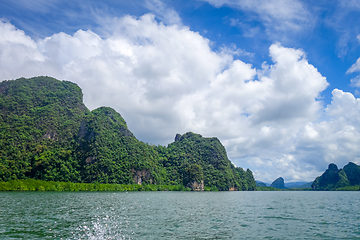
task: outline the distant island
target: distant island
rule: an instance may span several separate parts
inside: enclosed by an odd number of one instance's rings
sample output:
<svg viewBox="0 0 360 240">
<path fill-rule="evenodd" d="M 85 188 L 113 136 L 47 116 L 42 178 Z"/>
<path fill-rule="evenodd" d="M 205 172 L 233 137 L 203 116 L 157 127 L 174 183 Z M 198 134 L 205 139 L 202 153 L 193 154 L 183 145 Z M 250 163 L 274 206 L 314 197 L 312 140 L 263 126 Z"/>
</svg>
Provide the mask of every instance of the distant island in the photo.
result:
<svg viewBox="0 0 360 240">
<path fill-rule="evenodd" d="M 60 182 L 79 183 L 88 183 L 154 185 L 181 185 L 194 191 L 213 190 L 229 191 L 227 190 L 251 191 L 256 190 L 256 184 L 252 172 L 233 165 L 228 158 L 224 147 L 217 138 L 206 138 L 191 132 L 175 135 L 175 141 L 166 147 L 149 145 L 136 139 L 133 133 L 129 130 L 125 121 L 115 110 L 109 107 L 100 107 L 90 112 L 84 104 L 82 90 L 75 84 L 68 81 L 62 81 L 49 77 L 35 77 L 28 79 L 24 78 L 0 82 L 0 181 L 4 182 L 25 179 Z"/>
<path fill-rule="evenodd" d="M 360 191 L 360 166 L 354 163 L 350 162 L 342 169 L 340 169 L 333 163 L 329 164 L 328 168 L 322 175 L 318 177 L 312 182 L 307 183 L 305 182 L 297 182 L 285 184 L 284 179 L 280 177 L 274 180 L 272 184 L 267 184 L 260 181 L 256 181 L 257 189 L 260 190 L 300 190 L 329 191 Z"/>
<path fill-rule="evenodd" d="M 337 165 L 331 163 L 326 171 L 320 176 L 316 178 L 312 185 L 313 190 L 321 190 L 325 191 L 340 190 L 360 190 L 360 166 L 354 163 L 350 162 L 342 169 L 338 169 Z"/>
<path fill-rule="evenodd" d="M 296 191 L 307 190 L 305 191 L 312 190 L 310 185 L 314 182 L 303 182 L 305 181 L 297 182 L 288 182 L 286 183 L 284 179 L 281 177 L 280 177 L 276 179 L 270 184 L 271 183 L 266 183 L 256 180 L 257 190 L 263 191 L 279 190 L 292 191 Z"/>
<path fill-rule="evenodd" d="M 280 189 L 285 189 L 284 179 L 281 177 L 277 178 L 274 182 L 273 180 L 273 183 L 269 186 L 272 187 Z"/>
</svg>

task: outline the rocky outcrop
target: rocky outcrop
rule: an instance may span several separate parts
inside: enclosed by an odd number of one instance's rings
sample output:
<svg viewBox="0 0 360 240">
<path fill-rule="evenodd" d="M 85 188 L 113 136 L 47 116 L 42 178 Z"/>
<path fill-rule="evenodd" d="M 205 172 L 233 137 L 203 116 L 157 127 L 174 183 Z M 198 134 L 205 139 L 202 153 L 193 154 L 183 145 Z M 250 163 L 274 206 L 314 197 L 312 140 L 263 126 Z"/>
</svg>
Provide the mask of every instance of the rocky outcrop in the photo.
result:
<svg viewBox="0 0 360 240">
<path fill-rule="evenodd" d="M 54 140 L 56 139 L 57 133 L 53 131 L 49 131 L 47 132 L 43 135 L 43 139 L 47 139 Z"/>
<path fill-rule="evenodd" d="M 176 134 L 175 138 L 175 142 L 180 141 L 181 137 L 181 134 Z"/>
<path fill-rule="evenodd" d="M 134 173 L 134 179 L 135 183 L 140 185 L 144 182 L 142 181 L 149 181 L 150 184 L 152 184 L 152 182 L 151 175 L 149 170 L 134 170 L 133 168 L 132 172 Z"/>
<path fill-rule="evenodd" d="M 93 163 L 97 160 L 96 159 L 94 156 L 90 156 L 86 158 L 85 163 L 88 164 Z"/>
<path fill-rule="evenodd" d="M 204 180 L 201 180 L 201 182 L 193 181 L 189 182 L 186 187 L 192 188 L 190 189 L 193 191 L 204 191 Z"/>
<path fill-rule="evenodd" d="M 278 178 L 269 186 L 272 187 L 280 189 L 285 189 L 284 179 L 281 177 Z"/>
</svg>

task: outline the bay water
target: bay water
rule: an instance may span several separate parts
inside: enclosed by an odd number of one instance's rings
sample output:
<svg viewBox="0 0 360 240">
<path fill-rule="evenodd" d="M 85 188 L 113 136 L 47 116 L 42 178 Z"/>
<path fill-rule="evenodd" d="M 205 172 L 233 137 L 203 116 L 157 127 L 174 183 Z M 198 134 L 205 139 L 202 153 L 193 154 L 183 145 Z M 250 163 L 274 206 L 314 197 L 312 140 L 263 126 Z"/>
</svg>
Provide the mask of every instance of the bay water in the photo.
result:
<svg viewBox="0 0 360 240">
<path fill-rule="evenodd" d="M 301 191 L 262 192 L 257 192 L 0 192 L 0 239 L 360 239 L 360 192 L 311 192 Z"/>
</svg>

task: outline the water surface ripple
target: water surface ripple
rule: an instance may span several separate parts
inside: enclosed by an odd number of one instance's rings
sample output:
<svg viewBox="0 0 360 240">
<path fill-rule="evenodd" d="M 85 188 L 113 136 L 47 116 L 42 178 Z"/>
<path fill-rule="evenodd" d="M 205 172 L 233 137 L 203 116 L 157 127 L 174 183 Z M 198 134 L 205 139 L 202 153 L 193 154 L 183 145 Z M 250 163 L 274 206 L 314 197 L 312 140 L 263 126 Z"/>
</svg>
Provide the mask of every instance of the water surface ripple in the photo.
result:
<svg viewBox="0 0 360 240">
<path fill-rule="evenodd" d="M 7 239 L 360 239 L 360 192 L 114 192 L 0 192 L 0 239 Z"/>
</svg>

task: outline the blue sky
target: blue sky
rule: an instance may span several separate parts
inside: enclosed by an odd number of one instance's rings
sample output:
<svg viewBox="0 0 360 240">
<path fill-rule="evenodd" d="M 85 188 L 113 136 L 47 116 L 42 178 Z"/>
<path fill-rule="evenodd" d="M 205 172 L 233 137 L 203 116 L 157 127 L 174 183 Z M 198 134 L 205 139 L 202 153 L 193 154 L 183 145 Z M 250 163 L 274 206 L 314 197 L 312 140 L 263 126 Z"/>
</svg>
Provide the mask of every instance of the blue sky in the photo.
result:
<svg viewBox="0 0 360 240">
<path fill-rule="evenodd" d="M 173 141 L 175 134 L 191 131 L 210 137 L 217 136 L 225 146 L 230 159 L 235 165 L 251 169 L 257 179 L 269 182 L 281 176 L 288 182 L 301 180 L 310 181 L 323 172 L 332 161 L 342 167 L 350 161 L 360 164 L 360 121 L 359 78 L 360 66 L 360 1 L 354 0 L 345 1 L 253 0 L 211 0 L 181 1 L 167 0 L 99 1 L 21 0 L 17 1 L 1 0 L 0 5 L 0 81 L 4 80 L 41 75 L 47 75 L 77 83 L 83 89 L 85 104 L 91 109 L 104 105 L 112 107 L 124 116 L 129 127 L 140 140 L 153 144 L 165 145 Z"/>
</svg>

